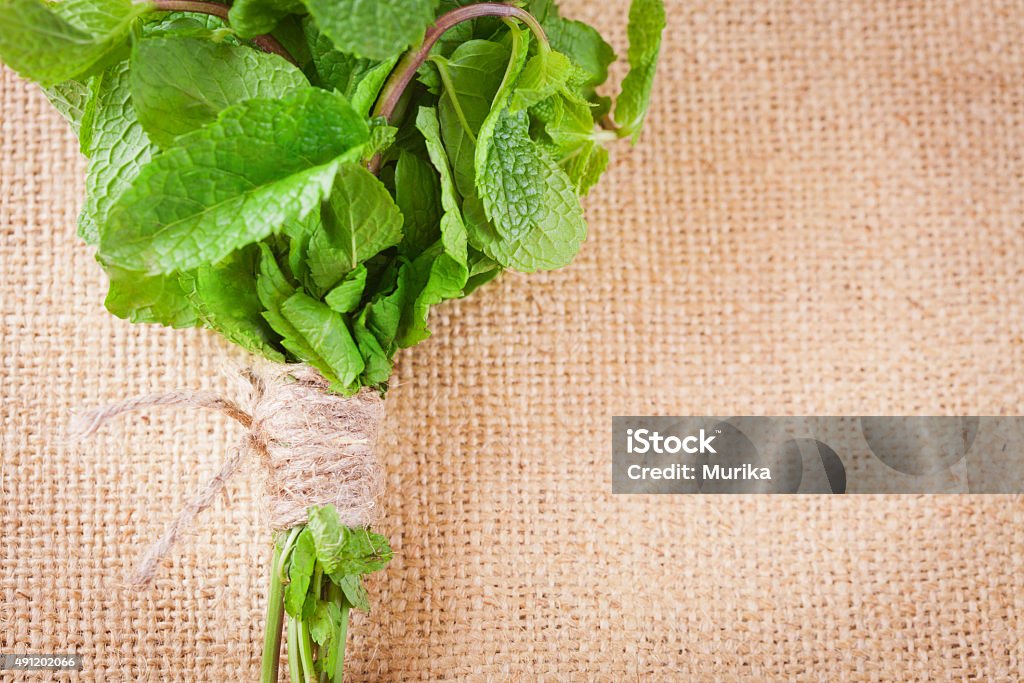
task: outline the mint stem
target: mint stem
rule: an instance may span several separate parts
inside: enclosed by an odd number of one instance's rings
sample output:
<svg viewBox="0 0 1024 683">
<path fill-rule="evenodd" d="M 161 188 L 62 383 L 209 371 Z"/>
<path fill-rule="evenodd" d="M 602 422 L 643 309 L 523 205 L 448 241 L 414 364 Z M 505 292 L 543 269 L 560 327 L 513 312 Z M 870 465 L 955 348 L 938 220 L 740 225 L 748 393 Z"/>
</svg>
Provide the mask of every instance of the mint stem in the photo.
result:
<svg viewBox="0 0 1024 683">
<path fill-rule="evenodd" d="M 503 17 L 517 19 L 524 22 L 535 35 L 543 46 L 548 46 L 548 40 L 540 24 L 534 16 L 525 10 L 513 5 L 495 2 L 480 2 L 451 10 L 440 17 L 428 29 L 421 44 L 415 49 L 410 49 L 403 57 L 389 77 L 383 88 L 373 112 L 373 116 L 382 116 L 389 121 L 403 93 L 411 82 L 420 66 L 429 58 L 431 49 L 446 31 L 463 22 L 483 17 Z"/>
<path fill-rule="evenodd" d="M 229 6 L 220 3 L 203 0 L 154 0 L 153 5 L 157 11 L 183 11 L 216 16 L 226 21 L 228 20 Z M 281 56 L 293 64 L 298 64 L 292 56 L 273 36 L 267 34 L 253 37 L 252 42 L 263 51 Z"/>
<path fill-rule="evenodd" d="M 275 542 L 270 571 L 270 584 L 268 592 L 267 612 L 260 679 L 261 683 L 276 683 L 278 679 L 282 630 L 284 619 L 284 605 L 283 600 L 284 588 L 279 567 L 283 549 L 280 539 Z"/>
</svg>

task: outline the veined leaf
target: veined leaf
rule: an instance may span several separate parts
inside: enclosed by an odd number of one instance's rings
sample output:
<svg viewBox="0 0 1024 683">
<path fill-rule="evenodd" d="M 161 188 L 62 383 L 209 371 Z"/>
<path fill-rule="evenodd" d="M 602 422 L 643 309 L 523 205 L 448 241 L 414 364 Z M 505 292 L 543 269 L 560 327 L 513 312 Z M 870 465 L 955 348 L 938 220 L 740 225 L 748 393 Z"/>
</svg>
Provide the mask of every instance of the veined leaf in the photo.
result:
<svg viewBox="0 0 1024 683">
<path fill-rule="evenodd" d="M 90 82 L 92 94 L 83 117 L 80 138 L 83 152 L 89 159 L 85 184 L 86 196 L 78 221 L 78 234 L 89 244 L 96 244 L 99 238 L 99 226 L 105 223 L 111 208 L 137 177 L 141 170 L 159 151 L 146 134 L 138 120 L 132 103 L 129 85 L 129 64 L 125 61 L 93 77 Z"/>
<path fill-rule="evenodd" d="M 105 66 L 115 61 L 114 54 L 125 47 L 133 20 L 153 9 L 149 4 L 130 0 L 72 0 L 51 4 L 36 0 L 4 0 L 0 6 L 0 59 L 20 74 L 45 86 L 53 86 L 68 80 L 78 78 L 97 66 Z"/>
<path fill-rule="evenodd" d="M 438 104 L 438 115 L 445 148 L 452 164 L 456 186 L 462 195 L 475 193 L 475 179 L 474 160 L 476 137 L 491 108 L 492 101 L 500 85 L 510 54 L 509 49 L 499 43 L 482 40 L 472 40 L 460 45 L 447 60 L 439 59 L 437 63 L 443 76 L 444 90 Z"/>
<path fill-rule="evenodd" d="M 434 18 L 437 0 L 305 0 L 308 10 L 320 28 L 340 50 L 360 57 L 382 60 L 394 57 L 422 37 L 427 27 Z"/>
<path fill-rule="evenodd" d="M 216 264 L 203 265 L 190 273 L 183 273 L 180 277 L 182 289 L 205 325 L 215 330 L 234 343 L 254 353 L 262 355 L 271 360 L 284 362 L 284 357 L 278 348 L 278 337 L 267 323 L 262 315 L 263 307 L 258 297 L 256 275 L 260 253 L 257 244 L 235 252 Z"/>
<path fill-rule="evenodd" d="M 332 382 L 332 390 L 344 393 L 351 393 L 353 383 L 363 371 L 364 365 L 361 354 L 342 316 L 329 308 L 326 304 L 316 300 L 301 292 L 296 292 L 281 304 L 280 309 L 282 315 L 301 336 L 304 341 L 325 362 L 326 368 L 320 368 Z"/>
<path fill-rule="evenodd" d="M 303 220 L 329 195 L 340 163 L 358 157 L 369 136 L 368 127 L 341 96 L 311 87 L 284 100 L 250 100 L 226 109 L 213 124 L 178 138 L 176 145 L 154 159 L 116 203 L 101 231 L 100 251 L 107 260 L 119 266 L 153 274 L 189 270 L 208 262 L 216 262 L 237 248 L 264 238 L 290 222 Z"/>
<path fill-rule="evenodd" d="M 181 286 L 178 274 L 150 276 L 128 271 L 112 266 L 105 266 L 109 281 L 109 289 L 104 304 L 108 311 L 118 317 L 134 323 L 153 323 L 175 328 L 193 327 L 200 324 L 199 317 Z"/>
<path fill-rule="evenodd" d="M 301 618 L 310 583 L 314 570 L 316 555 L 312 533 L 308 528 L 299 533 L 289 557 L 289 582 L 285 589 L 284 603 L 287 613 L 294 618 Z"/>
<path fill-rule="evenodd" d="M 398 244 L 402 236 L 402 215 L 384 185 L 366 169 L 355 164 L 345 164 L 339 169 L 330 197 L 321 214 L 322 224 L 310 239 L 308 247 L 308 261 L 312 280 L 323 290 L 328 290 L 362 262 L 387 248 Z"/>
<path fill-rule="evenodd" d="M 628 55 L 630 70 L 622 84 L 622 91 L 616 103 L 615 120 L 621 127 L 621 135 L 632 137 L 634 142 L 638 139 L 649 106 L 663 30 L 666 24 L 666 16 L 662 0 L 633 0 L 630 9 L 628 29 L 629 45 Z"/>
<path fill-rule="evenodd" d="M 232 28 L 241 36 L 248 38 L 272 32 L 277 26 L 281 19 L 290 14 L 304 11 L 303 3 L 299 0 L 234 0 L 230 9 L 228 19 Z"/>
<path fill-rule="evenodd" d="M 229 106 L 254 98 L 282 98 L 309 86 L 309 82 L 299 69 L 278 55 L 268 54 L 248 47 L 214 42 L 205 39 L 177 36 L 144 38 L 134 45 L 131 63 L 131 95 L 139 120 L 152 140 L 166 148 L 178 137 L 215 120 L 218 114 Z"/>
</svg>

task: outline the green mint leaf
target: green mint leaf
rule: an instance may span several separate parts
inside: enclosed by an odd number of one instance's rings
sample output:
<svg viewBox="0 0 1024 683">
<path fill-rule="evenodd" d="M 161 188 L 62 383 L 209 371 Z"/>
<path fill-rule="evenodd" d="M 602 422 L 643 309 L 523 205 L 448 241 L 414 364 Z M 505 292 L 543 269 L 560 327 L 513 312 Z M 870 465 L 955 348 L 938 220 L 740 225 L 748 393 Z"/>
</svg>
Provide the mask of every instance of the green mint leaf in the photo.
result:
<svg viewBox="0 0 1024 683">
<path fill-rule="evenodd" d="M 340 50 L 360 57 L 383 60 L 399 54 L 422 37 L 428 25 L 432 22 L 438 0 L 305 0 L 310 14 L 320 28 Z"/>
<path fill-rule="evenodd" d="M 134 20 L 152 9 L 149 5 L 128 0 L 72 0 L 51 4 L 35 0 L 5 0 L 0 10 L 0 59 L 20 74 L 45 86 L 52 86 L 80 76 L 114 58 L 114 54 L 123 48 Z"/>
<path fill-rule="evenodd" d="M 322 224 L 309 240 L 308 259 L 311 277 L 322 290 L 330 289 L 359 264 L 383 250 L 399 243 L 402 236 L 402 215 L 387 189 L 376 177 L 363 167 L 355 164 L 344 164 L 338 171 L 330 197 L 321 214 Z"/>
<path fill-rule="evenodd" d="M 573 66 L 568 57 L 556 51 L 542 49 L 527 62 L 521 73 L 511 100 L 510 110 L 516 113 L 548 98 L 564 87 L 573 73 Z"/>
<path fill-rule="evenodd" d="M 256 287 L 257 295 L 264 308 L 263 317 L 274 331 L 282 337 L 281 344 L 294 358 L 314 366 L 327 376 L 333 377 L 333 373 L 329 365 L 311 346 L 299 331 L 281 312 L 281 306 L 297 291 L 282 272 L 273 252 L 265 243 L 260 243 L 261 254 Z"/>
<path fill-rule="evenodd" d="M 364 361 L 365 366 L 361 381 L 365 386 L 383 386 L 390 378 L 393 368 L 391 355 L 383 347 L 377 337 L 367 326 L 367 321 L 371 308 L 367 306 L 355 319 L 353 325 L 353 333 Z"/>
<path fill-rule="evenodd" d="M 158 151 L 157 147 L 151 142 L 138 121 L 132 102 L 129 84 L 129 65 L 126 61 L 105 71 L 91 79 L 91 95 L 81 125 L 80 143 L 83 152 L 89 159 L 85 184 L 86 196 L 78 221 L 78 234 L 89 244 L 96 244 L 99 239 L 99 227 L 105 223 L 111 209 L 139 174 L 141 168 L 148 163 Z"/>
<path fill-rule="evenodd" d="M 416 255 L 423 251 L 440 237 L 438 223 L 441 215 L 438 174 L 430 163 L 402 149 L 395 170 L 395 199 L 404 219 L 402 241 L 400 249 L 403 254 Z"/>
<path fill-rule="evenodd" d="M 177 35 L 178 36 L 199 37 L 220 41 L 226 41 L 232 44 L 240 44 L 234 33 L 221 18 L 211 15 L 182 12 L 155 13 L 152 17 L 146 17 L 142 27 L 142 37 Z"/>
<path fill-rule="evenodd" d="M 289 556 L 288 583 L 285 588 L 284 602 L 287 613 L 294 618 L 301 618 L 306 600 L 317 556 L 311 529 L 306 528 L 298 536 Z"/>
<path fill-rule="evenodd" d="M 397 273 L 394 277 L 394 285 L 387 294 L 383 288 L 366 306 L 362 315 L 364 325 L 377 341 L 386 358 L 391 358 L 397 349 L 397 339 L 403 311 L 407 305 L 409 285 L 409 263 L 402 258 L 400 266 L 397 260 L 392 267 L 397 269 Z"/>
<path fill-rule="evenodd" d="M 317 558 L 328 573 L 333 573 L 333 564 L 336 558 L 341 555 L 345 540 L 345 534 L 347 530 L 341 522 L 336 509 L 332 504 L 323 506 L 313 506 L 309 508 L 308 513 L 307 527 L 311 535 L 315 549 Z"/>
<path fill-rule="evenodd" d="M 321 648 L 322 653 L 329 652 L 331 644 L 339 631 L 341 623 L 341 614 L 339 606 L 334 602 L 318 600 L 309 622 L 310 634 L 312 638 Z"/>
<path fill-rule="evenodd" d="M 104 304 L 108 311 L 118 317 L 134 323 L 153 323 L 175 328 L 195 327 L 200 324 L 198 315 L 182 288 L 177 274 L 150 276 L 121 269 L 114 266 L 105 266 L 109 281 L 109 289 Z"/>
<path fill-rule="evenodd" d="M 308 17 L 303 21 L 303 28 L 312 57 L 317 84 L 327 89 L 335 89 L 349 99 L 354 109 L 363 116 L 368 116 L 384 83 L 397 62 L 399 55 L 395 55 L 383 60 L 360 58 L 337 49 L 328 37 L 318 29 L 312 18 Z"/>
<path fill-rule="evenodd" d="M 318 367 L 332 383 L 332 390 L 344 393 L 353 393 L 353 384 L 363 371 L 364 363 L 358 348 L 342 316 L 329 308 L 326 304 L 316 300 L 302 292 L 296 292 L 280 305 L 281 314 L 301 336 L 301 340 L 321 358 L 326 367 Z"/>
<path fill-rule="evenodd" d="M 427 150 L 440 178 L 442 204 L 444 212 L 441 218 L 441 240 L 426 250 L 404 269 L 408 291 L 416 296 L 406 296 L 398 338 L 398 345 L 407 348 L 431 336 L 427 324 L 430 308 L 446 300 L 462 296 L 469 274 L 467 262 L 467 233 L 462 217 L 451 171 L 442 145 L 436 112 L 430 108 L 421 108 L 417 114 L 416 125 L 424 137 Z"/>
<path fill-rule="evenodd" d="M 366 612 L 370 610 L 369 598 L 360 575 L 348 575 L 341 578 L 337 584 L 353 608 Z"/>
<path fill-rule="evenodd" d="M 256 274 L 260 252 L 257 245 L 251 245 L 244 249 L 234 252 L 217 264 L 201 266 L 191 273 L 184 273 L 180 276 L 181 286 L 203 323 L 237 345 L 272 360 L 283 362 L 284 357 L 277 348 L 278 338 L 263 317 L 263 307 L 258 296 Z"/>
<path fill-rule="evenodd" d="M 472 40 L 459 46 L 448 59 L 438 59 L 437 63 L 444 80 L 444 91 L 438 103 L 438 114 L 443 140 L 454 171 L 456 186 L 462 195 L 475 194 L 475 176 L 474 161 L 476 137 L 491 109 L 492 100 L 497 92 L 510 57 L 510 49 L 500 44 L 483 40 Z"/>
<path fill-rule="evenodd" d="M 309 86 L 308 81 L 299 69 L 277 55 L 269 54 L 247 47 L 182 36 L 170 36 L 142 39 L 133 48 L 131 64 L 131 94 L 139 120 L 152 140 L 166 148 L 179 136 L 214 121 L 220 112 L 230 106 L 254 98 L 282 98 Z"/>
<path fill-rule="evenodd" d="M 531 0 L 528 9 L 540 22 L 553 49 L 568 56 L 570 60 L 584 69 L 587 74 L 586 83 L 591 89 L 607 81 L 609 65 L 615 61 L 616 55 L 612 47 L 604 40 L 596 29 L 580 21 L 561 18 L 553 0 Z"/>
<path fill-rule="evenodd" d="M 372 573 L 381 569 L 392 559 L 392 551 L 387 539 L 382 535 L 371 532 L 364 528 L 344 528 L 344 542 L 340 554 L 335 557 L 331 566 L 324 562 L 324 567 L 335 583 L 339 583 L 344 576 L 361 575 Z"/>
<path fill-rule="evenodd" d="M 354 311 L 359 305 L 366 285 L 367 271 L 364 265 L 361 264 L 348 273 L 342 281 L 324 297 L 325 302 L 332 309 L 339 313 L 348 313 Z"/>
<path fill-rule="evenodd" d="M 550 111 L 545 123 L 545 130 L 555 148 L 553 152 L 560 164 L 574 184 L 577 194 L 581 196 L 586 195 L 603 173 L 609 162 L 609 154 L 600 142 L 598 137 L 601 133 L 596 132 L 590 106 L 561 97 L 555 97 L 550 100 Z"/>
<path fill-rule="evenodd" d="M 89 99 L 91 95 L 91 89 L 87 83 L 72 79 L 56 85 L 43 88 L 43 92 L 54 107 L 69 124 L 75 134 L 79 134 L 82 119 Z"/>
<path fill-rule="evenodd" d="M 628 30 L 629 43 L 628 56 L 630 70 L 622 84 L 622 91 L 616 103 L 615 120 L 620 125 L 622 137 L 631 136 L 634 142 L 638 139 L 649 106 L 663 30 L 666 24 L 666 16 L 662 0 L 633 0 L 630 8 Z"/>
<path fill-rule="evenodd" d="M 522 202 L 522 197 L 513 197 L 515 203 L 510 202 L 507 192 L 519 192 L 517 186 L 496 184 L 492 178 L 482 177 L 480 185 L 482 200 L 472 196 L 465 199 L 463 207 L 471 244 L 502 265 L 524 272 L 561 268 L 571 262 L 586 236 L 586 223 L 571 181 L 562 169 L 538 148 L 528 135 L 528 118 L 525 112 L 514 114 L 504 112 L 496 122 L 492 139 L 486 149 L 484 170 L 509 166 L 502 158 L 509 155 L 529 155 L 531 167 L 539 167 L 542 192 L 531 200 L 544 209 L 540 212 L 529 212 L 529 229 L 514 238 L 507 238 L 492 225 L 491 221 L 509 224 L 512 219 L 528 214 L 517 204 Z"/>
<path fill-rule="evenodd" d="M 459 264 L 467 267 L 467 231 L 461 215 L 458 195 L 452 170 L 442 142 L 437 112 L 433 108 L 419 108 L 416 121 L 416 126 L 424 138 L 426 148 L 431 161 L 438 173 L 440 181 L 442 207 L 444 212 L 440 221 L 442 240 L 445 251 Z"/>
<path fill-rule="evenodd" d="M 232 28 L 242 37 L 249 38 L 272 32 L 283 18 L 289 14 L 302 12 L 304 8 L 301 0 L 235 0 L 230 8 L 228 19 Z"/>
<path fill-rule="evenodd" d="M 470 267 L 470 275 L 464 288 L 463 295 L 467 296 L 483 285 L 491 281 L 501 274 L 502 270 L 501 266 L 491 258 L 475 250 L 470 253 L 469 265 Z"/>
<path fill-rule="evenodd" d="M 283 100 L 250 100 L 226 109 L 213 124 L 178 138 L 177 144 L 146 165 L 130 188 L 120 197 L 101 230 L 100 252 L 113 264 L 153 274 L 189 270 L 220 259 L 239 247 L 262 239 L 288 223 L 306 218 L 330 193 L 338 166 L 345 160 L 358 157 L 369 135 L 365 121 L 356 115 L 342 97 L 312 87 Z"/>
<path fill-rule="evenodd" d="M 423 253 L 409 266 L 408 277 L 410 290 L 417 293 L 411 304 L 407 301 L 398 336 L 398 345 L 403 348 L 411 347 L 429 337 L 430 333 L 427 324 L 430 307 L 446 300 L 461 297 L 468 277 L 468 271 L 465 265 L 460 263 L 446 253 L 441 253 L 440 242 L 436 247 Z"/>
</svg>

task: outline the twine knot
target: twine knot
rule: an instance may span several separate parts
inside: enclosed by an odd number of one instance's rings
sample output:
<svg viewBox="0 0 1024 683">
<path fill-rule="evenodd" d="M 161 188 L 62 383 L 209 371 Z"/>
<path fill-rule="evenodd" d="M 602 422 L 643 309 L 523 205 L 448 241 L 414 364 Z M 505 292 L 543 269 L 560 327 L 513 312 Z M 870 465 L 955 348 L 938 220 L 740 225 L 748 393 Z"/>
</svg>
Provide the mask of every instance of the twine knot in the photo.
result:
<svg viewBox="0 0 1024 683">
<path fill-rule="evenodd" d="M 74 415 L 68 430 L 70 440 L 87 439 L 116 416 L 154 407 L 173 406 L 208 409 L 227 415 L 246 428 L 246 433 L 218 472 L 178 514 L 159 541 L 147 552 L 131 580 L 136 586 L 151 582 L 161 562 L 168 556 L 179 534 L 204 510 L 209 508 L 248 457 L 257 463 L 263 482 L 263 507 L 270 527 L 283 530 L 304 523 L 310 506 L 333 505 L 346 526 L 370 526 L 375 520 L 384 477 L 373 453 L 377 432 L 384 413 L 383 401 L 375 391 L 365 389 L 351 398 L 329 393 L 327 379 L 307 365 L 285 365 L 260 373 L 250 367 L 241 373 L 249 392 L 244 405 L 216 393 L 180 391 L 158 393 L 123 401 Z"/>
</svg>

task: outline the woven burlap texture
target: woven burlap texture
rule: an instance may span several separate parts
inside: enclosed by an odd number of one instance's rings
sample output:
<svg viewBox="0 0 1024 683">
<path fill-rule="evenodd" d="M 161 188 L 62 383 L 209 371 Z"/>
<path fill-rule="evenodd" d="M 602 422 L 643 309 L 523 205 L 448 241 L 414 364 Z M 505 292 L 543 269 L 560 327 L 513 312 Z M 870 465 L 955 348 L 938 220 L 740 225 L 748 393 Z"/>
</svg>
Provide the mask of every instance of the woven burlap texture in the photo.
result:
<svg viewBox="0 0 1024 683">
<path fill-rule="evenodd" d="M 389 486 L 382 528 L 397 549 L 394 562 L 370 581 L 374 611 L 355 618 L 349 645 L 349 681 L 1020 680 L 1024 624 L 1024 503 L 1012 496 L 794 497 L 622 497 L 610 495 L 610 417 L 617 414 L 1020 414 L 1024 388 L 1024 7 L 1016 0 L 951 2 L 693 0 L 670 3 L 665 52 L 648 129 L 640 145 L 616 149 L 612 169 L 587 201 L 590 235 L 574 265 L 558 273 L 511 275 L 434 315 L 434 337 L 401 357 L 380 447 Z M 258 523 L 254 487 L 241 478 L 185 538 L 148 592 L 124 587 L 133 566 L 192 491 L 216 471 L 239 432 L 225 417 L 169 410 L 114 427 L 85 447 L 61 443 L 69 410 L 166 388 L 226 389 L 222 367 L 246 358 L 212 333 L 128 325 L 103 311 L 104 276 L 74 232 L 85 170 L 73 137 L 34 86 L 0 71 L 0 310 L 2 446 L 0 465 L 0 652 L 80 652 L 87 659 L 81 680 L 249 681 L 257 676 L 270 539 Z M 594 22 L 624 55 L 626 1 L 565 1 L 565 14 Z"/>
</svg>

